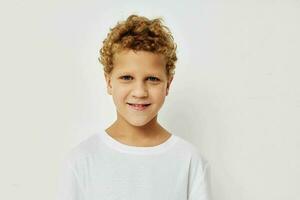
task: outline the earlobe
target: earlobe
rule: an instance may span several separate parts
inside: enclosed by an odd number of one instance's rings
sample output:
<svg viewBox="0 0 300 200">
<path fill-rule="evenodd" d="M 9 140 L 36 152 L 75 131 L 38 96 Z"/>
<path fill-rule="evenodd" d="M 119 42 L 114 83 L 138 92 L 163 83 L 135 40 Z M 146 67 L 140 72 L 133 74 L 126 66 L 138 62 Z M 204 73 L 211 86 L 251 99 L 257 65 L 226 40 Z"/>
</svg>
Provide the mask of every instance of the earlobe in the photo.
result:
<svg viewBox="0 0 300 200">
<path fill-rule="evenodd" d="M 173 79 L 173 75 L 169 80 L 167 84 L 166 95 L 167 96 L 168 95 L 170 86 Z"/>
<path fill-rule="evenodd" d="M 105 75 L 104 73 L 107 87 L 107 93 L 110 95 L 112 95 L 112 91 L 110 90 L 112 89 L 111 84 L 111 79 L 110 75 L 109 75 L 105 73 Z"/>
<path fill-rule="evenodd" d="M 111 90 L 111 89 L 108 85 L 107 89 L 107 93 L 110 95 L 112 95 Z"/>
</svg>

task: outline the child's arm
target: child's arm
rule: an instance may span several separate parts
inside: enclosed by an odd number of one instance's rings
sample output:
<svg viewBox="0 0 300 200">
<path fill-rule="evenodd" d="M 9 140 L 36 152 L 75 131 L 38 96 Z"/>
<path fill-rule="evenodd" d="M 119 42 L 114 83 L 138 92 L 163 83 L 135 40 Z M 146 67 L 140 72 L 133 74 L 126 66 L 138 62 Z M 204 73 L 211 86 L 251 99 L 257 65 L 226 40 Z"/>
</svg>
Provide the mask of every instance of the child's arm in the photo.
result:
<svg viewBox="0 0 300 200">
<path fill-rule="evenodd" d="M 82 188 L 81 187 L 75 172 L 69 162 L 65 160 L 62 165 L 59 178 L 58 185 L 58 196 L 57 200 L 83 200 Z"/>
</svg>

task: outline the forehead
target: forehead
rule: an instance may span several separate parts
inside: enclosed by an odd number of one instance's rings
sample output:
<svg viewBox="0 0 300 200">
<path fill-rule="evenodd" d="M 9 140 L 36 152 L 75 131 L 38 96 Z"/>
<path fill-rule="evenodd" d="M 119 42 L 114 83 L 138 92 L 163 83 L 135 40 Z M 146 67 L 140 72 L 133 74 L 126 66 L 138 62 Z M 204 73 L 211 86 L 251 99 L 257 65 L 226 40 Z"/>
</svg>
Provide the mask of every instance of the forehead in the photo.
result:
<svg viewBox="0 0 300 200">
<path fill-rule="evenodd" d="M 165 72 L 166 68 L 165 70 L 166 62 L 164 56 L 161 54 L 156 54 L 151 52 L 143 51 L 138 51 L 134 52 L 133 50 L 129 50 L 127 51 L 121 51 L 121 52 L 114 55 L 114 70 L 117 72 L 128 72 L 128 71 L 132 72 L 136 71 L 151 72 L 151 73 L 155 72 L 159 73 L 160 72 Z"/>
</svg>

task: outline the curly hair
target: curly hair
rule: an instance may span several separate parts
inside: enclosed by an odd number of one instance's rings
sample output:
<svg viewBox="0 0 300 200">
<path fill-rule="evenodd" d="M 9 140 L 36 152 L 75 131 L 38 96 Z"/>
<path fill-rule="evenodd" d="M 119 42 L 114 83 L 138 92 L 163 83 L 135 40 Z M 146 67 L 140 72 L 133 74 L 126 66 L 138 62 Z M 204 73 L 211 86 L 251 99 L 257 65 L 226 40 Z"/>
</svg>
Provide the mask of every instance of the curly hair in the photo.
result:
<svg viewBox="0 0 300 200">
<path fill-rule="evenodd" d="M 107 35 L 103 42 L 103 45 L 99 52 L 101 54 L 98 58 L 99 62 L 103 65 L 103 69 L 105 73 L 110 74 L 113 68 L 113 58 L 115 54 L 123 50 L 146 51 L 154 53 L 161 54 L 165 57 L 166 61 L 166 65 L 167 77 L 173 76 L 175 73 L 175 62 L 177 61 L 176 50 L 177 46 L 169 29 L 169 28 L 162 24 L 163 19 L 160 17 L 150 20 L 146 17 L 140 16 L 133 14 L 128 17 L 125 21 L 118 22 L 116 26 L 110 29 L 110 31 Z"/>
</svg>

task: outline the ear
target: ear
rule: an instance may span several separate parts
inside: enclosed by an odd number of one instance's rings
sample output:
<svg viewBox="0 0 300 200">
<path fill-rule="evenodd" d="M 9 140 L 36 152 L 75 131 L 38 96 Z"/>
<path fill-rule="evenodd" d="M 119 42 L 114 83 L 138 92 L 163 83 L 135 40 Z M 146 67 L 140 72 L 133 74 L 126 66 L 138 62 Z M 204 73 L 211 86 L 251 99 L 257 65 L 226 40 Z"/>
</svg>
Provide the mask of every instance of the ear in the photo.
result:
<svg viewBox="0 0 300 200">
<path fill-rule="evenodd" d="M 175 76 L 171 76 L 168 80 L 166 93 L 166 97 L 168 95 L 170 86 L 174 77 Z"/>
<path fill-rule="evenodd" d="M 107 86 L 107 93 L 110 95 L 112 95 L 112 91 L 111 80 L 111 74 L 104 73 L 105 78 Z"/>
</svg>

